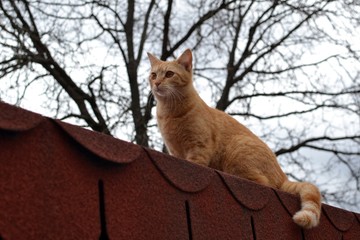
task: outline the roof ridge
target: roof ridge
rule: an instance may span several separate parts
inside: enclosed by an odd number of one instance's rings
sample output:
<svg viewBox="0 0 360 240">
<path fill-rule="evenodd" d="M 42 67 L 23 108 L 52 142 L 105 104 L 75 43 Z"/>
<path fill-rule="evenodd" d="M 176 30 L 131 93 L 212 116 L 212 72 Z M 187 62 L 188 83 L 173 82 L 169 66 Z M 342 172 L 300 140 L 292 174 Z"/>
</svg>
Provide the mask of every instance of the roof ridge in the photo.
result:
<svg viewBox="0 0 360 240">
<path fill-rule="evenodd" d="M 0 107 L 3 111 L 0 111 L 0 129 L 11 131 L 26 131 L 31 129 L 37 126 L 43 121 L 47 118 L 41 115 L 21 108 L 16 106 L 13 106 L 4 102 L 0 101 Z"/>
<path fill-rule="evenodd" d="M 107 160 L 117 163 L 130 163 L 137 159 L 141 155 L 142 151 L 140 146 L 112 137 L 112 136 L 97 132 L 86 129 L 70 124 L 63 122 L 59 120 L 54 120 L 55 123 L 72 138 L 81 145 L 94 154 Z M 113 140 L 116 139 L 116 141 Z"/>
<path fill-rule="evenodd" d="M 144 148 L 149 158 L 156 167 L 161 173 L 163 177 L 169 181 L 172 185 L 182 191 L 191 193 L 195 193 L 203 190 L 210 185 L 216 175 L 213 169 L 208 168 L 180 159 L 161 153 L 157 151 L 146 148 Z"/>
</svg>

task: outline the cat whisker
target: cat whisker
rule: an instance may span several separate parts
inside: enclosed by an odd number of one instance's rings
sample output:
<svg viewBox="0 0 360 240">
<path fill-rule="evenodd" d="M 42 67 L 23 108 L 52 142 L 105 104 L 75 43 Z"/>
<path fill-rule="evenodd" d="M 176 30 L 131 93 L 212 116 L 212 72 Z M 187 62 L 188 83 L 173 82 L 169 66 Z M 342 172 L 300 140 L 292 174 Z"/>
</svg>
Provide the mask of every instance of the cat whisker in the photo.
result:
<svg viewBox="0 0 360 240">
<path fill-rule="evenodd" d="M 175 96 L 172 90 L 170 88 L 168 92 L 169 94 L 169 108 L 172 112 L 173 109 L 175 109 L 176 103 Z"/>
<path fill-rule="evenodd" d="M 175 110 L 178 103 L 184 99 L 184 95 L 177 89 L 173 87 L 170 87 L 166 90 L 168 90 L 170 101 L 170 108 L 171 110 Z"/>
<path fill-rule="evenodd" d="M 171 92 L 172 93 L 174 97 L 176 97 L 177 100 L 180 101 L 184 99 L 184 95 L 179 90 L 175 88 L 170 88 Z"/>
</svg>

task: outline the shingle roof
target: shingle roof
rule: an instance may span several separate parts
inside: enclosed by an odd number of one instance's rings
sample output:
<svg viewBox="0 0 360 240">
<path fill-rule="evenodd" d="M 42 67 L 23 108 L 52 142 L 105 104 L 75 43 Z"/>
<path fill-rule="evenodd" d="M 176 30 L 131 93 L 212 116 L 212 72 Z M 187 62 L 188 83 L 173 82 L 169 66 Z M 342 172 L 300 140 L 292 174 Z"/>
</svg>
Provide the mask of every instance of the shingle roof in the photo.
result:
<svg viewBox="0 0 360 240">
<path fill-rule="evenodd" d="M 302 239 L 320 239 L 333 240 L 360 239 L 360 214 L 329 206 L 324 203 L 320 226 L 310 230 L 303 230 L 293 223 L 292 216 L 300 207 L 299 199 L 295 196 L 236 177 L 182 160 L 105 135 L 42 116 L 4 103 L 0 103 L 0 239 L 173 239 Z"/>
</svg>

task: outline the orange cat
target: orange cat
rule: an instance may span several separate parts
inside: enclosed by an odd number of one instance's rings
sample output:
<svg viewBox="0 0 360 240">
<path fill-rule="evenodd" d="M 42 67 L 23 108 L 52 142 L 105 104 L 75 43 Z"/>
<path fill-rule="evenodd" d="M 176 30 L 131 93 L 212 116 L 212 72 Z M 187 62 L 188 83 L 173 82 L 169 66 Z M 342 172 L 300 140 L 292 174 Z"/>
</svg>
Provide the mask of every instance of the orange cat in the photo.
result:
<svg viewBox="0 0 360 240">
<path fill-rule="evenodd" d="M 148 54 L 151 65 L 151 73 L 149 79 L 152 92 L 157 101 L 157 117 L 158 125 L 166 146 L 171 155 L 248 179 L 264 185 L 282 190 L 294 194 L 300 195 L 302 208 L 293 216 L 293 220 L 299 225 L 305 228 L 311 228 L 318 225 L 321 212 L 321 196 L 317 187 L 309 183 L 291 182 L 281 169 L 274 154 L 265 143 L 244 126 L 225 113 L 216 109 L 210 108 L 200 97 L 194 88 L 192 80 L 192 53 L 188 48 L 177 60 L 166 62 L 158 59 L 149 53 Z"/>
</svg>

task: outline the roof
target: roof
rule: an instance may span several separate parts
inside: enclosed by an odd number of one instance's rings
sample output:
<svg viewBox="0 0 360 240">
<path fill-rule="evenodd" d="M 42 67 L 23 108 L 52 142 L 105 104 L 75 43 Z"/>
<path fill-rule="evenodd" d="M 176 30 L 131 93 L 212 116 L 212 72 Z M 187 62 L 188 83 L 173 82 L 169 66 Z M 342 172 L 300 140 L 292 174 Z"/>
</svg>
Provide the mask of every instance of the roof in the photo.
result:
<svg viewBox="0 0 360 240">
<path fill-rule="evenodd" d="M 105 135 L 49 118 L 0 102 L 0 239 L 268 239 L 340 239 L 360 239 L 360 214 L 351 212 L 324 204 L 322 208 L 321 222 L 319 226 L 310 230 L 303 230 L 292 221 L 292 215 L 300 208 L 299 199 L 295 196 L 208 168 L 201 166 Z"/>
</svg>

